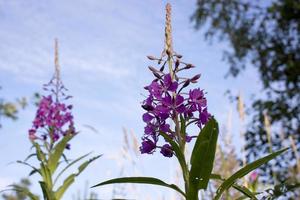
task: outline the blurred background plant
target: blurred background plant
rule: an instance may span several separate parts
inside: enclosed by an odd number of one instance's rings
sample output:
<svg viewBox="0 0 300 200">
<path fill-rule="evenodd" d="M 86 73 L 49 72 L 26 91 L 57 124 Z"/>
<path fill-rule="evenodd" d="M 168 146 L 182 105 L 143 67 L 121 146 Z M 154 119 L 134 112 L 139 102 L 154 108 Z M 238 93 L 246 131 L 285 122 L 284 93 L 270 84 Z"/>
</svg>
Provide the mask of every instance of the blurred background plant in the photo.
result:
<svg viewBox="0 0 300 200">
<path fill-rule="evenodd" d="M 55 72 L 53 77 L 48 84 L 44 84 L 43 90 L 49 92 L 48 96 L 42 96 L 38 104 L 36 115 L 28 132 L 29 139 L 35 152 L 30 154 L 25 160 L 16 162 L 28 166 L 31 170 L 29 176 L 36 174 L 41 178 L 38 182 L 43 195 L 43 200 L 60 200 L 71 185 L 75 182 L 75 178 L 79 176 L 92 162 L 98 159 L 101 155 L 95 156 L 83 162 L 81 161 L 90 156 L 91 152 L 71 160 L 66 157 L 66 150 L 70 150 L 70 145 L 69 143 L 78 133 L 75 128 L 73 118 L 72 110 L 73 106 L 65 104 L 65 101 L 72 97 L 64 93 L 68 90 L 64 86 L 61 79 L 58 52 L 58 41 L 56 38 L 55 43 L 55 56 L 54 60 L 55 66 Z M 38 196 L 28 189 L 29 182 L 21 181 L 21 184 L 17 184 L 9 185 L 7 190 L 15 191 L 19 198 L 18 194 L 24 195 L 32 200 L 39 200 Z M 67 174 L 71 167 L 79 163 L 78 170 L 74 173 Z M 38 163 L 37 167 L 33 165 L 31 159 L 34 158 Z M 65 167 L 61 165 L 65 163 Z"/>
<path fill-rule="evenodd" d="M 0 128 L 2 127 L 2 123 L 1 119 L 4 118 L 15 120 L 18 118 L 18 113 L 20 109 L 25 109 L 28 103 L 26 98 L 24 97 L 20 98 L 15 101 L 8 101 L 5 99 L 0 97 Z M 1 92 L 2 88 L 0 85 L 0 90 Z"/>
<path fill-rule="evenodd" d="M 19 183 L 13 184 L 12 186 L 13 190 L 12 191 L 10 194 L 3 194 L 2 197 L 5 200 L 24 200 L 28 199 L 27 195 L 21 190 L 30 190 L 31 183 L 29 179 L 27 178 L 22 178 Z"/>
<path fill-rule="evenodd" d="M 275 162 L 271 162 L 263 166 L 259 172 L 260 181 L 267 183 L 283 184 L 293 179 L 299 174 L 295 170 L 299 161 L 298 153 L 300 146 L 300 108 L 299 104 L 300 100 L 300 0 L 249 1 L 242 1 L 230 0 L 226 1 L 212 0 L 197 0 L 197 6 L 192 19 L 196 29 L 204 30 L 207 39 L 212 42 L 216 38 L 222 41 L 230 43 L 231 49 L 224 51 L 224 58 L 229 64 L 229 70 L 227 76 L 237 77 L 248 67 L 255 67 L 260 76 L 261 84 L 261 91 L 255 94 L 250 105 L 246 108 L 249 115 L 249 119 L 245 134 L 247 160 L 250 161 L 258 158 L 261 154 L 276 150 L 281 148 L 285 145 L 290 145 L 290 136 L 292 136 L 294 141 L 294 150 L 277 158 Z M 293 181 L 299 182 L 299 178 Z M 299 194 L 299 190 L 295 194 Z"/>
</svg>

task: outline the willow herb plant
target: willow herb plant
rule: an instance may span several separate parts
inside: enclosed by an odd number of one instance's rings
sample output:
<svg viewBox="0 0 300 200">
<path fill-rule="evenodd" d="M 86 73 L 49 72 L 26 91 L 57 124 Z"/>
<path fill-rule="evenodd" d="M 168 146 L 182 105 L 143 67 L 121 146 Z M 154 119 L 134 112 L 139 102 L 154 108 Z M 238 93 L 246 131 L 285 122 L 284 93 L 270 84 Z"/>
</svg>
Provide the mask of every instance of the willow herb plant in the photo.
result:
<svg viewBox="0 0 300 200">
<path fill-rule="evenodd" d="M 32 168 L 30 175 L 37 173 L 41 177 L 41 181 L 39 183 L 43 193 L 43 199 L 48 200 L 60 200 L 66 191 L 73 183 L 76 177 L 82 173 L 89 164 L 100 157 L 100 155 L 93 157 L 86 161 L 80 164 L 76 173 L 66 174 L 68 169 L 90 155 L 89 153 L 69 162 L 64 153 L 66 150 L 70 150 L 70 142 L 78 133 L 75 129 L 72 112 L 72 106 L 65 103 L 71 96 L 64 94 L 67 90 L 62 83 L 60 76 L 60 71 L 58 59 L 58 43 L 55 39 L 55 74 L 48 84 L 44 84 L 44 90 L 51 94 L 41 97 L 32 127 L 29 131 L 29 138 L 32 143 L 35 152 L 29 156 L 23 161 L 17 161 Z M 40 198 L 33 194 L 28 190 L 24 190 L 21 188 L 17 188 L 29 196 L 31 200 L 36 200 Z M 39 163 L 38 167 L 31 165 L 28 161 L 31 157 L 35 157 Z M 66 177 L 64 180 L 60 180 L 62 176 Z M 65 162 L 66 162 L 66 166 L 60 166 Z M 63 184 L 58 185 L 59 181 Z"/>
<path fill-rule="evenodd" d="M 181 60 L 182 56 L 173 52 L 171 29 L 171 6 L 167 3 L 166 8 L 165 47 L 161 57 L 148 56 L 149 60 L 157 61 L 159 67 L 148 67 L 154 76 L 154 80 L 145 88 L 149 95 L 142 105 L 145 112 L 142 118 L 146 124 L 140 150 L 142 154 L 152 154 L 158 150 L 165 157 L 176 157 L 180 165 L 184 182 L 184 191 L 179 186 L 172 184 L 168 184 L 159 179 L 151 177 L 127 177 L 112 179 L 98 184 L 92 187 L 102 186 L 107 184 L 124 183 L 134 183 L 158 185 L 173 189 L 180 193 L 188 200 L 197 200 L 199 190 L 206 190 L 208 186 L 209 181 L 213 179 L 222 182 L 216 192 L 214 199 L 216 200 L 221 198 L 223 192 L 233 187 L 242 193 L 243 195 L 252 199 L 256 199 L 255 194 L 245 187 L 237 184 L 237 180 L 241 178 L 260 166 L 284 152 L 286 149 L 281 150 L 248 164 L 226 179 L 217 174 L 212 174 L 213 167 L 219 130 L 217 120 L 208 112 L 207 103 L 203 89 L 190 87 L 201 77 L 199 73 L 190 78 L 182 77 L 181 72 L 194 68 L 194 65 L 185 63 Z M 185 154 L 186 145 L 191 143 L 193 139 L 195 140 L 191 156 L 188 163 Z M 199 134 L 194 135 L 186 133 L 189 126 L 196 126 L 199 130 Z"/>
</svg>

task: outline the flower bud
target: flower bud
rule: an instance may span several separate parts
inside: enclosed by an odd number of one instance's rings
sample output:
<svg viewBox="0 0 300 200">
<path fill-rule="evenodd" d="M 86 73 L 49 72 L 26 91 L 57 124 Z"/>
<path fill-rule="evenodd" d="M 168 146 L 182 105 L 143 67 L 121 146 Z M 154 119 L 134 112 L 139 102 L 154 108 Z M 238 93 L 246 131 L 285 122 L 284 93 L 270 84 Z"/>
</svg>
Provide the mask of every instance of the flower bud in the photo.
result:
<svg viewBox="0 0 300 200">
<path fill-rule="evenodd" d="M 150 60 L 156 60 L 158 59 L 153 56 L 148 56 L 146 57 Z"/>
<path fill-rule="evenodd" d="M 150 71 L 154 72 L 158 72 L 158 70 L 151 66 L 148 67 Z"/>
<path fill-rule="evenodd" d="M 198 74 L 196 75 L 192 78 L 189 80 L 193 83 L 196 83 L 199 78 L 200 78 L 201 74 Z"/>
<path fill-rule="evenodd" d="M 161 72 L 163 72 L 165 67 L 165 65 L 162 65 L 162 67 L 160 69 Z"/>
<path fill-rule="evenodd" d="M 141 107 L 147 111 L 152 111 L 154 109 L 153 106 L 149 105 L 142 105 L 143 106 Z"/>
<path fill-rule="evenodd" d="M 186 80 L 182 87 L 183 88 L 187 87 L 190 83 L 190 82 L 189 78 L 188 80 Z"/>
<path fill-rule="evenodd" d="M 182 55 L 178 54 L 174 55 L 179 59 L 183 58 L 182 57 Z"/>
<path fill-rule="evenodd" d="M 157 72 L 153 72 L 153 74 L 156 78 L 161 79 L 161 74 L 160 76 Z"/>
<path fill-rule="evenodd" d="M 180 63 L 179 59 L 176 59 L 175 64 L 175 72 L 178 68 Z"/>
<path fill-rule="evenodd" d="M 191 64 L 187 64 L 185 68 L 186 69 L 194 68 L 195 66 Z"/>
</svg>

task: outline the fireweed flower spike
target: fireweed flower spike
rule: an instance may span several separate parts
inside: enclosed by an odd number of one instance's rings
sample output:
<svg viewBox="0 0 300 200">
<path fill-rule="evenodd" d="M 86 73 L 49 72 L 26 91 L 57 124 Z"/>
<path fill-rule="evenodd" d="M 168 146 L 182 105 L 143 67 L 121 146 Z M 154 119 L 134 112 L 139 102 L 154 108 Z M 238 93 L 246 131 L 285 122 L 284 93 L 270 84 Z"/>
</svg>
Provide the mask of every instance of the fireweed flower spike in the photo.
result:
<svg viewBox="0 0 300 200">
<path fill-rule="evenodd" d="M 49 148 L 52 148 L 54 143 L 58 141 L 60 138 L 65 136 L 69 134 L 76 134 L 75 130 L 72 112 L 72 105 L 65 104 L 64 101 L 71 97 L 64 94 L 67 90 L 64 86 L 61 80 L 60 75 L 60 69 L 58 57 L 58 42 L 59 41 L 55 40 L 55 73 L 53 77 L 49 83 L 45 84 L 43 89 L 50 93 L 47 95 L 42 97 L 40 101 L 32 127 L 29 131 L 29 136 L 30 140 L 40 140 L 49 142 L 50 145 Z"/>
<path fill-rule="evenodd" d="M 100 155 L 93 157 L 86 161 L 81 163 L 80 162 L 90 154 L 88 153 L 78 158 L 69 163 L 69 161 L 65 155 L 65 151 L 70 149 L 70 145 L 69 142 L 75 137 L 77 133 L 75 129 L 72 112 L 72 105 L 64 103 L 71 97 L 65 94 L 67 90 L 62 83 L 60 75 L 60 69 L 58 59 L 58 41 L 55 39 L 55 73 L 50 82 L 44 85 L 44 89 L 48 94 L 42 97 L 38 105 L 37 111 L 31 128 L 29 129 L 28 134 L 34 149 L 35 153 L 30 155 L 26 160 L 18 162 L 30 167 L 34 170 L 29 174 L 38 174 L 40 178 L 39 183 L 43 193 L 43 199 L 48 200 L 60 200 L 68 189 L 73 183 L 76 177 L 80 175 L 88 166 L 92 162 L 100 157 Z M 17 188 L 22 192 L 27 195 L 33 200 L 37 200 L 40 199 L 25 188 Z M 32 157 L 35 157 L 40 164 L 36 167 L 25 161 Z M 68 169 L 75 164 L 80 164 L 76 173 L 68 174 Z M 61 181 L 61 177 L 65 177 L 65 179 Z"/>
<path fill-rule="evenodd" d="M 184 191 L 174 184 L 168 184 L 159 179 L 151 177 L 129 177 L 117 178 L 102 182 L 93 187 L 117 183 L 129 183 L 152 184 L 167 187 L 177 191 L 187 200 L 198 200 L 198 196 L 199 190 L 206 190 L 210 181 L 214 179 L 221 182 L 220 187 L 216 190 L 214 200 L 220 199 L 223 192 L 233 187 L 251 199 L 256 199 L 255 194 L 245 187 L 239 186 L 237 180 L 272 159 L 284 152 L 286 149 L 280 150 L 251 163 L 245 166 L 226 180 L 220 175 L 212 173 L 216 150 L 218 134 L 218 123 L 208 111 L 207 102 L 204 90 L 195 85 L 200 77 L 200 73 L 190 77 L 182 77 L 181 72 L 194 68 L 195 66 L 182 61 L 182 56 L 173 51 L 171 23 L 171 6 L 167 3 L 166 10 L 165 47 L 160 57 L 148 56 L 148 60 L 157 61 L 157 67 L 150 66 L 149 70 L 153 73 L 154 77 L 153 81 L 144 87 L 148 94 L 146 99 L 142 103 L 142 107 L 145 111 L 142 117 L 145 126 L 140 151 L 143 154 L 152 154 L 157 150 L 165 157 L 176 157 L 181 168 L 184 185 Z M 193 140 L 195 139 L 190 159 L 185 157 L 185 145 Z M 189 126 L 194 126 L 200 130 L 195 134 L 187 133 Z M 203 199 L 213 199 L 209 197 Z"/>
<path fill-rule="evenodd" d="M 192 136 L 179 134 L 179 130 L 181 129 L 180 119 L 185 121 L 186 125 L 196 124 L 201 130 L 206 123 L 207 123 L 211 116 L 207 108 L 207 99 L 206 101 L 204 90 L 197 88 L 187 88 L 196 83 L 200 77 L 200 73 L 189 78 L 180 76 L 180 72 L 191 69 L 193 65 L 181 61 L 182 56 L 174 53 L 172 44 L 171 25 L 171 16 L 170 18 L 171 8 L 168 3 L 166 10 L 167 9 L 165 35 L 165 48 L 161 57 L 157 59 L 153 56 L 148 56 L 149 59 L 158 61 L 157 68 L 153 67 L 148 67 L 154 76 L 154 80 L 144 89 L 148 92 L 148 97 L 143 101 L 142 108 L 146 111 L 142 117 L 144 122 L 146 123 L 142 144 L 140 148 L 141 153 L 145 153 L 152 154 L 158 147 L 162 155 L 166 157 L 173 157 L 173 152 L 172 147 L 167 143 L 160 145 L 159 143 L 160 133 L 163 132 L 167 134 L 176 142 L 183 146 L 186 142 L 190 142 L 196 135 Z M 169 66 L 168 71 L 164 69 L 166 64 Z M 171 124 L 175 124 L 175 128 L 172 128 Z"/>
</svg>

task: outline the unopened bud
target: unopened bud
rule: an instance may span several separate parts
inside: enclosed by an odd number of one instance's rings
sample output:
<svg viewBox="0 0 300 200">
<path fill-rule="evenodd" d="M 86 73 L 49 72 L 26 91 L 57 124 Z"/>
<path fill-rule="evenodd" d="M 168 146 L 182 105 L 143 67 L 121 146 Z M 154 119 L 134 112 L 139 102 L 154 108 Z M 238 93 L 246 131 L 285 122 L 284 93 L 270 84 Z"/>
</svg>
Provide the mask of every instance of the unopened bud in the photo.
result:
<svg viewBox="0 0 300 200">
<path fill-rule="evenodd" d="M 179 59 L 183 58 L 182 57 L 182 55 L 176 54 L 176 57 Z"/>
<path fill-rule="evenodd" d="M 193 83 L 196 83 L 197 81 L 201 76 L 201 74 L 198 74 L 196 75 L 192 78 L 189 80 Z"/>
<path fill-rule="evenodd" d="M 190 83 L 190 82 L 189 78 L 188 80 L 186 80 L 182 87 L 183 88 L 187 87 Z"/>
<path fill-rule="evenodd" d="M 180 63 L 179 59 L 176 59 L 175 64 L 175 70 L 177 70 L 179 66 Z"/>
<path fill-rule="evenodd" d="M 156 78 L 161 79 L 161 77 L 157 72 L 153 72 L 153 74 Z"/>
<path fill-rule="evenodd" d="M 187 64 L 185 68 L 186 69 L 194 68 L 195 66 L 191 64 Z"/>
<path fill-rule="evenodd" d="M 179 77 L 173 72 L 175 76 L 175 80 L 178 82 L 179 81 Z"/>
<path fill-rule="evenodd" d="M 147 67 L 149 68 L 149 70 L 153 72 L 157 72 L 158 70 L 151 66 Z"/>
<path fill-rule="evenodd" d="M 150 60 L 156 60 L 158 59 L 153 56 L 148 56 L 146 57 Z"/>
<path fill-rule="evenodd" d="M 150 111 L 154 110 L 153 106 L 149 105 L 142 105 L 142 108 L 146 110 L 146 111 Z"/>
<path fill-rule="evenodd" d="M 163 72 L 165 67 L 165 65 L 162 65 L 162 67 L 160 69 L 161 72 Z"/>
</svg>

